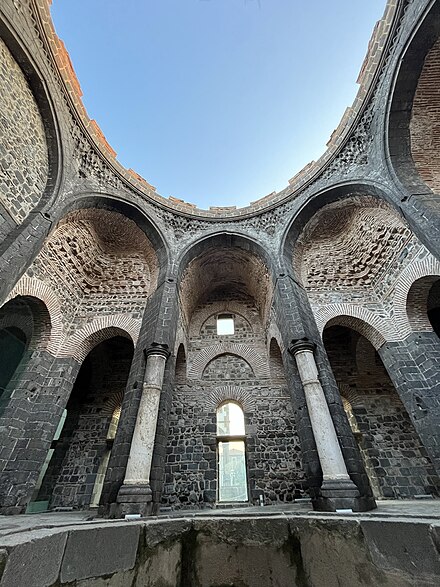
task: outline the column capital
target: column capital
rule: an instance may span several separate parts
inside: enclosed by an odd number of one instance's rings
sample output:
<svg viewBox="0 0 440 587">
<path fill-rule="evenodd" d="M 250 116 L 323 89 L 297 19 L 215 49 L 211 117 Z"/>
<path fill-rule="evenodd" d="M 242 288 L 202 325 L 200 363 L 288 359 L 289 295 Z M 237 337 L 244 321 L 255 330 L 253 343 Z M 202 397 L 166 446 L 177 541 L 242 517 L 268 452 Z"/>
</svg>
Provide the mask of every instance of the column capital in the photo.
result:
<svg viewBox="0 0 440 587">
<path fill-rule="evenodd" d="M 288 348 L 289 353 L 293 355 L 293 356 L 299 352 L 304 350 L 312 352 L 316 349 L 316 343 L 306 338 L 299 339 L 292 340 Z"/>
<path fill-rule="evenodd" d="M 153 342 L 149 347 L 144 349 L 144 354 L 146 358 L 153 355 L 160 356 L 164 357 L 166 361 L 170 355 L 170 352 L 167 344 Z"/>
</svg>

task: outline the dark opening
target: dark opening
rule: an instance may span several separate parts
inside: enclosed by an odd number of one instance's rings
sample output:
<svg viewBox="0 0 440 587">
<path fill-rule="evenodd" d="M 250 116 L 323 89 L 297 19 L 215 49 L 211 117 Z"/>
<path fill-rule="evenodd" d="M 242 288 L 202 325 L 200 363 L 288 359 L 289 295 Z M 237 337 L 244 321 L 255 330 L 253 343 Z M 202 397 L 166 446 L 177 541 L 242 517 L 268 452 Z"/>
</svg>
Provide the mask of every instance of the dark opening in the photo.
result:
<svg viewBox="0 0 440 587">
<path fill-rule="evenodd" d="M 125 338 L 118 336 L 103 342 L 93 349 L 86 358 L 80 370 L 67 405 L 67 416 L 60 437 L 53 447 L 54 451 L 39 491 L 37 501 L 49 501 L 49 507 L 70 507 L 81 509 L 89 507 L 97 492 L 95 485 L 98 473 L 101 478 L 105 473 L 102 466 L 104 460 L 108 462 L 109 454 L 115 433 L 115 412 L 121 404 L 133 356 L 133 343 Z"/>
<path fill-rule="evenodd" d="M 352 431 L 357 441 L 373 489 L 379 498 L 407 498 L 420 494 L 436 494 L 438 481 L 435 472 L 408 414 L 398 395 L 378 353 L 367 339 L 352 329 L 340 326 L 332 326 L 324 330 L 323 340 L 338 386 L 345 400 L 344 404 Z"/>
<path fill-rule="evenodd" d="M 19 328 L 13 327 L 9 327 L 0 330 L 0 398 L 11 380 L 19 365 L 23 357 L 26 347 L 27 342 L 25 334 Z"/>
</svg>

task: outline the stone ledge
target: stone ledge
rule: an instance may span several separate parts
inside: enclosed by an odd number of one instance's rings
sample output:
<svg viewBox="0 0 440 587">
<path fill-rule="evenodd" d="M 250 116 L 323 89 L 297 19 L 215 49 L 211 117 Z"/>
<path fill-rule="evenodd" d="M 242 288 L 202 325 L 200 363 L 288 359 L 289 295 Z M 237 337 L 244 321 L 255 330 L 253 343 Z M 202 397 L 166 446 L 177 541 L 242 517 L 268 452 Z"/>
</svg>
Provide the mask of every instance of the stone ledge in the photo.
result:
<svg viewBox="0 0 440 587">
<path fill-rule="evenodd" d="M 6 535 L 0 538 L 0 575 L 4 566 L 0 587 L 47 587 L 67 585 L 71 587 L 119 587 L 130 584 L 152 587 L 159 584 L 163 586 L 231 584 L 234 580 L 246 587 L 284 587 L 297 584 L 312 586 L 322 585 L 348 587 L 366 586 L 379 584 L 391 587 L 433 587 L 440 583 L 439 541 L 440 521 L 434 512 L 434 519 L 406 519 L 396 516 L 385 518 L 376 514 L 359 515 L 337 514 L 320 515 L 307 512 L 305 505 L 300 513 L 264 508 L 260 511 L 222 512 L 217 514 L 159 517 L 137 522 L 113 521 L 88 521 L 66 516 L 66 526 L 25 531 L 3 524 Z M 79 525 L 68 525 L 68 521 Z"/>
</svg>

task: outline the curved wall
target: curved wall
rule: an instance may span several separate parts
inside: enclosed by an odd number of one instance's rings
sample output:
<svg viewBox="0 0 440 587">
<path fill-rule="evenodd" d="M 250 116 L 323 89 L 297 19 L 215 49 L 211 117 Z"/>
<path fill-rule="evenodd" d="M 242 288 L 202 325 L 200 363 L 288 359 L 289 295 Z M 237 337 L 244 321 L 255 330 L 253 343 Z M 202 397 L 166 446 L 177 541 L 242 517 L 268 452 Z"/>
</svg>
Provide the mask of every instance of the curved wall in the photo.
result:
<svg viewBox="0 0 440 587">
<path fill-rule="evenodd" d="M 1 99 L 0 134 L 1 138 L 0 147 L 0 203 L 16 224 L 20 224 L 38 203 L 44 191 L 48 175 L 48 153 L 43 122 L 37 104 L 23 73 L 3 41 L 0 38 L 0 93 Z"/>
</svg>

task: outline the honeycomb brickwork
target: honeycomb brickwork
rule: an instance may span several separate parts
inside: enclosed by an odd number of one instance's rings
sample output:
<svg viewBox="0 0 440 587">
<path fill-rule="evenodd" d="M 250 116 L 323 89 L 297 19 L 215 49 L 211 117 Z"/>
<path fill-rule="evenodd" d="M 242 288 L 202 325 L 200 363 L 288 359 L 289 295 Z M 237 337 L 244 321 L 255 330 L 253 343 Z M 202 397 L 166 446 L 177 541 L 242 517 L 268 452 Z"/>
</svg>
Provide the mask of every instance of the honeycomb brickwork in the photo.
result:
<svg viewBox="0 0 440 587">
<path fill-rule="evenodd" d="M 437 273 L 435 259 L 412 232 L 402 219 L 383 202 L 371 197 L 351 197 L 345 200 L 325 206 L 310 220 L 297 242 L 293 255 L 293 265 L 307 290 L 311 305 L 321 331 L 327 323 L 341 315 L 352 317 L 355 322 L 360 319 L 381 333 L 382 340 L 403 340 L 412 330 L 410 323 L 411 310 L 407 311 L 407 293 L 402 295 L 406 283 L 413 281 L 418 272 L 430 271 L 430 264 Z M 377 335 L 372 332 L 371 337 L 377 340 Z"/>
<path fill-rule="evenodd" d="M 63 308 L 62 315 L 65 333 L 69 334 L 98 316 L 121 314 L 137 320 L 141 320 L 146 301 L 157 280 L 158 265 L 155 254 L 146 236 L 133 222 L 119 214 L 103 210 L 83 210 L 67 215 L 48 239 L 32 265 L 27 271 L 27 277 L 34 278 L 47 285 L 59 301 Z"/>
</svg>

